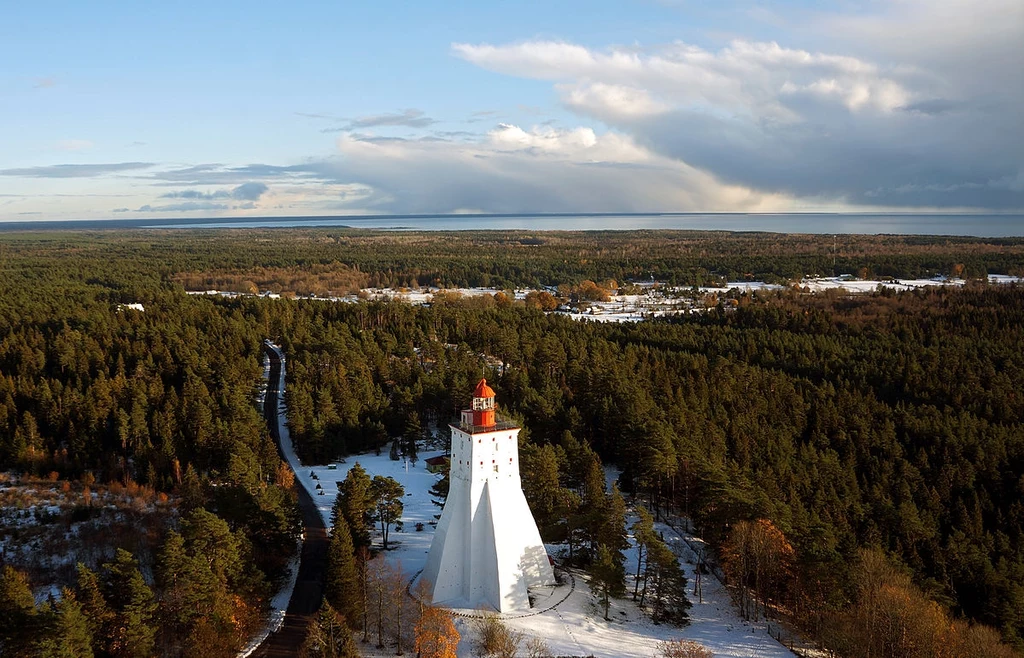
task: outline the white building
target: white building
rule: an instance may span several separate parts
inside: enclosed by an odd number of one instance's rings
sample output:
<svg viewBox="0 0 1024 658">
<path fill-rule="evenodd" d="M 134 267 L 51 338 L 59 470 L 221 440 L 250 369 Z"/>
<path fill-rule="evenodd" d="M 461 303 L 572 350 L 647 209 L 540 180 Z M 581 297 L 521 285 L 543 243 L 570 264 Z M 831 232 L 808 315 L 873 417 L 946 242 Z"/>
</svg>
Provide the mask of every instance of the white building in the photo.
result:
<svg viewBox="0 0 1024 658">
<path fill-rule="evenodd" d="M 420 577 L 430 584 L 433 603 L 456 608 L 489 607 L 503 613 L 529 609 L 528 587 L 555 584 L 553 572 L 535 522 L 522 490 L 518 458 L 518 426 L 496 417 L 493 390 L 482 379 L 475 388 L 472 409 L 462 411 L 460 423 L 451 425 L 452 446 L 449 494 L 433 539 L 426 565 Z"/>
</svg>

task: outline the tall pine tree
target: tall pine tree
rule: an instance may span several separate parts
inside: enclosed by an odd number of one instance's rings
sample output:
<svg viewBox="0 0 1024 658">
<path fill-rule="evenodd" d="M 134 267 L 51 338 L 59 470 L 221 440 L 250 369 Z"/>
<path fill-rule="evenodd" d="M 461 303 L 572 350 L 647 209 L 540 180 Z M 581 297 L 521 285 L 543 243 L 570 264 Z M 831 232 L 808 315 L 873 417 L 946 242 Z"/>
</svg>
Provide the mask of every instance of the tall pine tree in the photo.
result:
<svg viewBox="0 0 1024 658">
<path fill-rule="evenodd" d="M 9 565 L 3 567 L 0 577 L 0 646 L 4 655 L 18 656 L 29 655 L 34 617 L 36 612 L 34 598 L 26 576 Z"/>
<path fill-rule="evenodd" d="M 36 650 L 39 658 L 92 658 L 94 654 L 92 648 L 92 636 L 86 616 L 81 605 L 77 600 L 72 590 L 64 588 L 60 599 L 55 605 L 46 630 L 37 644 Z"/>
<path fill-rule="evenodd" d="M 132 554 L 122 549 L 118 549 L 113 562 L 103 565 L 107 572 L 103 585 L 104 598 L 109 602 L 114 614 L 109 637 L 111 654 L 117 658 L 141 658 L 151 655 L 154 647 L 155 630 L 153 620 L 156 604 L 153 593 L 145 581 Z"/>
<path fill-rule="evenodd" d="M 591 582 L 604 611 L 604 619 L 609 621 L 610 598 L 615 597 L 621 597 L 625 592 L 625 574 L 621 559 L 621 553 L 616 560 L 616 552 L 610 549 L 604 544 L 599 544 L 595 559 L 590 567 Z"/>
<path fill-rule="evenodd" d="M 325 598 L 337 612 L 344 616 L 351 626 L 357 627 L 362 616 L 362 594 L 352 539 L 348 526 L 343 516 L 339 516 L 332 532 L 328 553 L 328 563 L 325 581 Z"/>
<path fill-rule="evenodd" d="M 332 514 L 332 524 L 336 525 L 338 516 L 343 516 L 347 524 L 351 534 L 353 544 L 356 548 L 363 547 L 369 547 L 371 542 L 370 527 L 371 521 L 370 516 L 373 505 L 370 493 L 371 480 L 369 476 L 360 464 L 356 462 L 349 471 L 339 488 L 339 492 Z"/>
<path fill-rule="evenodd" d="M 92 639 L 92 646 L 94 653 L 105 653 L 107 646 L 107 637 L 110 632 L 110 626 L 113 620 L 113 614 L 110 609 L 103 594 L 98 574 L 81 563 L 77 563 L 77 580 L 75 588 L 76 596 L 82 607 Z"/>
</svg>

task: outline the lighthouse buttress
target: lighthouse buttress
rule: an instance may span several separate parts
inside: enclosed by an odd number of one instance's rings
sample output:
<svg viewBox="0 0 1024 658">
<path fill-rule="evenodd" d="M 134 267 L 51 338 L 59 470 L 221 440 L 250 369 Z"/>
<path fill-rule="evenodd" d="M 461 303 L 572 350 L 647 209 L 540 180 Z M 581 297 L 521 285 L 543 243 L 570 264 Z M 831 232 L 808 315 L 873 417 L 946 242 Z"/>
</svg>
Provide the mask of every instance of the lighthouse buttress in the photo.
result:
<svg viewBox="0 0 1024 658">
<path fill-rule="evenodd" d="M 529 609 L 529 587 L 555 584 L 553 572 L 534 519 L 522 491 L 518 458 L 518 426 L 496 416 L 493 390 L 482 379 L 474 391 L 472 408 L 463 411 L 458 422 L 451 425 L 452 439 L 449 493 L 434 535 L 426 565 L 420 577 L 428 586 L 433 603 L 458 608 L 489 607 L 503 613 Z"/>
</svg>

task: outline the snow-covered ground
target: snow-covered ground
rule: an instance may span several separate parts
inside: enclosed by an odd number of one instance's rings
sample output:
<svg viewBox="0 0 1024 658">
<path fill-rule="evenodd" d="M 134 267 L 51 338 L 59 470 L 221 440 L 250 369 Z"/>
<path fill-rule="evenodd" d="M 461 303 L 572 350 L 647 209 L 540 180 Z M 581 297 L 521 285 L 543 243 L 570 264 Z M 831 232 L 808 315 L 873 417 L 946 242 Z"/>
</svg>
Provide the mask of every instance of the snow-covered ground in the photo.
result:
<svg viewBox="0 0 1024 658">
<path fill-rule="evenodd" d="M 999 274 L 990 274 L 988 278 L 990 283 L 995 284 L 1004 284 L 1024 283 L 1024 277 Z"/>
<path fill-rule="evenodd" d="M 654 624 L 630 599 L 613 602 L 610 622 L 605 622 L 583 574 L 574 571 L 575 588 L 570 595 L 568 583 L 558 587 L 547 598 L 554 603 L 569 595 L 552 609 L 540 614 L 510 618 L 506 623 L 512 628 L 545 641 L 554 655 L 593 655 L 599 658 L 644 658 L 656 655 L 658 643 L 666 639 L 685 638 L 696 640 L 709 648 L 720 658 L 789 657 L 794 655 L 769 636 L 763 624 L 750 624 L 742 621 L 724 588 L 713 578 L 705 576 L 703 582 L 703 602 L 695 601 L 690 613 L 691 624 L 684 628 Z M 320 484 L 325 494 L 319 496 L 321 512 L 329 522 L 330 510 L 337 492 L 337 482 L 343 479 L 349 467 L 358 462 L 371 475 L 392 476 L 402 484 L 406 493 L 402 532 L 392 532 L 387 559 L 400 565 L 410 579 L 423 568 L 433 535 L 432 522 L 441 509 L 432 503 L 429 489 L 439 477 L 426 471 L 423 459 L 443 452 L 424 452 L 415 465 L 404 460 L 392 462 L 387 453 L 352 456 L 332 470 L 329 466 L 303 466 L 300 472 L 305 486 Z M 680 536 L 667 527 L 659 527 L 678 554 L 692 589 L 695 568 L 691 551 Z M 463 636 L 458 652 L 459 658 L 473 656 L 473 619 L 460 618 L 457 625 Z M 637 558 L 634 548 L 626 556 L 627 571 Z M 415 531 L 416 522 L 424 523 L 422 531 Z"/>
<path fill-rule="evenodd" d="M 936 277 L 928 279 L 905 279 L 863 280 L 843 276 L 837 277 L 807 278 L 803 280 L 798 284 L 801 289 L 806 288 L 813 292 L 819 292 L 830 289 L 841 289 L 853 293 L 863 293 L 872 292 L 880 287 L 900 291 L 904 291 L 931 286 L 950 286 L 959 287 L 964 285 L 965 280 L 956 278 Z"/>
<path fill-rule="evenodd" d="M 606 322 L 634 322 L 661 316 L 695 312 L 706 308 L 705 301 L 693 295 L 720 295 L 735 290 L 746 292 L 780 290 L 786 286 L 758 281 L 732 281 L 723 286 L 673 289 L 662 284 L 644 282 L 638 286 L 645 289 L 641 295 L 613 295 L 608 302 L 592 302 L 583 310 L 559 310 L 558 312 L 573 319 Z M 791 285 L 814 293 L 832 289 L 841 289 L 849 293 L 868 293 L 882 287 L 900 291 L 911 290 L 928 286 L 963 286 L 965 280 L 940 276 L 926 279 L 881 279 L 861 280 L 844 274 L 843 276 L 806 278 Z M 360 299 L 393 299 L 415 304 L 427 304 L 440 292 L 470 297 L 496 294 L 499 289 L 478 287 L 474 288 L 440 289 L 427 287 L 420 289 L 369 288 L 361 290 L 359 294 L 327 297 L 299 297 L 299 299 L 315 299 L 339 302 L 354 302 Z M 992 273 L 988 280 L 994 284 L 1024 283 L 1024 277 Z M 242 293 L 213 290 L 203 291 L 188 291 L 189 295 L 216 295 L 228 297 L 242 297 Z M 514 291 L 516 300 L 523 300 L 531 290 L 524 289 Z M 262 293 L 261 297 L 276 298 L 281 296 L 273 293 Z"/>
<path fill-rule="evenodd" d="M 693 639 L 705 645 L 719 658 L 784 658 L 794 655 L 769 636 L 764 626 L 743 622 L 723 587 L 711 577 L 705 577 L 702 602 L 695 601 L 690 613 L 691 623 L 684 628 L 655 624 L 629 599 L 614 601 L 610 614 L 612 621 L 604 620 L 583 574 L 575 571 L 565 578 L 565 583 L 540 595 L 549 602 L 536 608 L 554 607 L 538 614 L 510 618 L 505 623 L 525 634 L 523 648 L 530 637 L 545 641 L 554 655 L 591 655 L 601 658 L 646 658 L 656 655 L 658 642 L 678 638 Z M 391 460 L 387 452 L 356 455 L 338 463 L 323 465 L 302 465 L 295 453 L 286 426 L 282 423 L 282 446 L 301 483 L 317 500 L 320 512 L 328 524 L 339 483 L 356 462 L 370 474 L 394 477 L 406 491 L 401 531 L 392 531 L 386 559 L 402 568 L 409 580 L 423 568 L 433 535 L 433 522 L 441 509 L 432 502 L 429 490 L 439 477 L 426 470 L 425 459 L 444 452 L 424 451 L 415 463 L 408 460 Z M 692 587 L 695 568 L 690 550 L 682 538 L 667 527 L 661 527 L 667 540 L 676 551 Z M 462 636 L 458 651 L 459 658 L 474 656 L 475 620 L 460 616 L 457 626 Z M 636 559 L 634 547 L 626 555 L 627 572 Z M 379 544 L 379 530 L 374 539 Z"/>
</svg>

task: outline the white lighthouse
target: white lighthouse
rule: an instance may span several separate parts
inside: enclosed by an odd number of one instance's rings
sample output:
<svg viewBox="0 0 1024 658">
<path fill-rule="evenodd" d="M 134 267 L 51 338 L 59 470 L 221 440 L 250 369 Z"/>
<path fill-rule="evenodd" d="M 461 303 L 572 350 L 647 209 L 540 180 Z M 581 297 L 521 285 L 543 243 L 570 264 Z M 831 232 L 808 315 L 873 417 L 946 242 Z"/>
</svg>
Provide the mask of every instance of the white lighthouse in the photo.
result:
<svg viewBox="0 0 1024 658">
<path fill-rule="evenodd" d="M 503 613 L 529 609 L 528 587 L 555 584 L 553 573 L 535 521 L 522 491 L 518 458 L 519 427 L 496 416 L 493 390 L 482 379 L 474 390 L 472 408 L 462 411 L 460 423 L 451 425 L 452 446 L 449 494 L 434 535 L 426 565 L 420 577 L 432 586 L 430 593 L 435 604 L 458 608 L 490 607 Z"/>
</svg>

